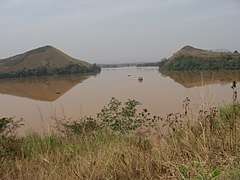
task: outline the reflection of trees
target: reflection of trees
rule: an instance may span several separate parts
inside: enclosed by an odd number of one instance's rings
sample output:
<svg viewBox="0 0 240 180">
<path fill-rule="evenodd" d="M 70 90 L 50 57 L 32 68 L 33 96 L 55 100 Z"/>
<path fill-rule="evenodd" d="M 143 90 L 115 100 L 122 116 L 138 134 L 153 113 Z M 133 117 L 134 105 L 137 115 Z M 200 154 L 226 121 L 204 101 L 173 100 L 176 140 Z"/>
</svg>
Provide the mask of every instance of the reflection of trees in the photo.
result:
<svg viewBox="0 0 240 180">
<path fill-rule="evenodd" d="M 169 77 L 172 79 L 176 82 L 182 85 L 187 88 L 191 88 L 197 86 L 207 85 L 210 84 L 219 83 L 223 84 L 231 82 L 235 80 L 236 81 L 240 81 L 240 71 L 165 71 L 160 73 L 165 77 Z"/>
<path fill-rule="evenodd" d="M 4 94 L 15 95 L 13 96 L 26 97 L 32 99 L 44 101 L 54 101 L 68 91 L 77 84 L 82 82 L 90 77 L 89 75 L 65 75 L 63 76 L 50 76 L 34 77 L 15 79 L 1 79 L 0 82 L 0 93 Z"/>
</svg>

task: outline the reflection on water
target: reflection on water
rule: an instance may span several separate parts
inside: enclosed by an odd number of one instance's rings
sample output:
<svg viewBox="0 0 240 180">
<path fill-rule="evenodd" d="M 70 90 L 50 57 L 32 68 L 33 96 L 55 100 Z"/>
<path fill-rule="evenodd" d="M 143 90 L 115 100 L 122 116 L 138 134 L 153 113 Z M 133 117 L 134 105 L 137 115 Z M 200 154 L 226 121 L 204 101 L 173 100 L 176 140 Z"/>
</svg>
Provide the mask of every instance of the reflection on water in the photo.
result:
<svg viewBox="0 0 240 180">
<path fill-rule="evenodd" d="M 15 96 L 24 97 L 25 97 L 36 100 L 45 101 L 54 101 L 60 97 L 76 85 L 81 82 L 82 82 L 90 77 L 91 76 L 75 75 L 68 75 L 64 76 L 51 76 L 33 77 L 17 79 L 1 79 L 0 82 L 0 93 L 3 94 L 7 94 Z"/>
<path fill-rule="evenodd" d="M 182 85 L 187 88 L 198 87 L 213 84 L 226 84 L 235 81 L 240 82 L 240 71 L 167 71 L 165 72 L 161 72 L 162 75 L 166 77 L 170 77 L 172 79 L 176 82 Z"/>
<path fill-rule="evenodd" d="M 231 102 L 232 97 L 231 80 L 240 81 L 240 71 L 236 72 L 217 71 L 213 72 L 169 72 L 162 75 L 158 72 L 158 67 L 140 67 L 142 68 L 131 67 L 127 68 L 109 68 L 103 69 L 99 75 L 95 76 L 83 76 L 79 75 L 69 76 L 57 76 L 17 79 L 0 80 L 0 117 L 7 117 L 24 118 L 24 125 L 22 132 L 31 129 L 40 133 L 45 132 L 49 132 L 56 122 L 52 120 L 52 117 L 57 116 L 61 118 L 66 117 L 74 119 L 80 118 L 84 116 L 89 116 L 96 117 L 96 113 L 100 112 L 103 106 L 107 105 L 110 99 L 114 97 L 120 101 L 125 102 L 129 99 L 134 99 L 142 103 L 141 108 L 146 108 L 150 111 L 152 115 L 157 115 L 164 117 L 169 113 L 182 112 L 182 101 L 187 97 L 191 98 L 190 109 L 198 113 L 199 107 L 209 105 L 218 106 L 225 103 Z M 143 81 L 139 83 L 140 76 Z M 205 86 L 201 86 L 203 81 Z M 238 88 L 240 83 L 237 83 Z"/>
</svg>

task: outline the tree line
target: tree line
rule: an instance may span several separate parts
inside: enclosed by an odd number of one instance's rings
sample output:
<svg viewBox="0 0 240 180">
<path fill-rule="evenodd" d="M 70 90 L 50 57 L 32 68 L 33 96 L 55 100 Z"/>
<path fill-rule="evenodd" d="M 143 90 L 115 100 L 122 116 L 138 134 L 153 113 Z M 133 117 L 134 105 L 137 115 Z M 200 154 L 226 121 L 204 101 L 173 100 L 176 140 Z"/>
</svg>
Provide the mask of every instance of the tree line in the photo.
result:
<svg viewBox="0 0 240 180">
<path fill-rule="evenodd" d="M 228 70 L 240 70 L 240 56 L 225 55 L 220 57 L 202 57 L 186 56 L 182 55 L 177 57 L 172 60 L 165 60 L 161 62 L 159 66 L 160 70 L 219 70 L 223 69 Z"/>
<path fill-rule="evenodd" d="M 53 75 L 69 74 L 73 74 L 82 73 L 82 74 L 87 73 L 99 73 L 101 70 L 101 68 L 95 64 L 94 64 L 89 67 L 84 66 L 77 64 L 70 64 L 66 66 L 58 68 L 50 68 L 46 66 L 34 68 L 35 69 L 29 69 L 25 68 L 21 70 L 6 72 L 7 73 L 2 73 L 0 74 L 0 78 L 8 78 L 23 77 L 34 76 Z"/>
</svg>

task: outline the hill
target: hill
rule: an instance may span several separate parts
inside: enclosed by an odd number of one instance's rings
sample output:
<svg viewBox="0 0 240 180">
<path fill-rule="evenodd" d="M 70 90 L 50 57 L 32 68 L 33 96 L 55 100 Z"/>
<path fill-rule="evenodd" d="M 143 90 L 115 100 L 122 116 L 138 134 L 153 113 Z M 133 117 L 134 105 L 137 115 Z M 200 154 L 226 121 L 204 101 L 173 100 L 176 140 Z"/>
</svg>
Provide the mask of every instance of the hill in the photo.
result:
<svg viewBox="0 0 240 180">
<path fill-rule="evenodd" d="M 44 75 L 68 74 L 81 73 L 92 73 L 99 72 L 100 68 L 95 65 L 90 64 L 84 61 L 73 58 L 64 53 L 57 49 L 51 46 L 45 46 L 38 48 L 15 56 L 0 60 L 0 78 L 11 77 L 37 76 Z"/>
<path fill-rule="evenodd" d="M 240 54 L 236 52 L 237 53 L 227 52 L 217 52 L 195 48 L 190 46 L 186 46 L 181 49 L 175 53 L 170 58 L 166 60 L 161 62 L 159 66 L 161 70 L 217 70 L 221 69 L 234 70 L 240 70 Z"/>
</svg>

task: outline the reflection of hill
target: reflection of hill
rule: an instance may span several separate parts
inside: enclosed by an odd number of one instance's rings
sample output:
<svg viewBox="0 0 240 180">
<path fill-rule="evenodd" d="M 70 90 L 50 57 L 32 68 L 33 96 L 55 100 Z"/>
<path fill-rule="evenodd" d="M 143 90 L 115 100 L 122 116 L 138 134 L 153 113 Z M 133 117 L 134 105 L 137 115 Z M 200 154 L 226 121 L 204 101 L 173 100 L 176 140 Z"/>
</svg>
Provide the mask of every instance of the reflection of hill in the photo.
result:
<svg viewBox="0 0 240 180">
<path fill-rule="evenodd" d="M 166 72 L 161 72 L 163 76 L 168 77 L 169 77 L 175 81 L 176 82 L 182 85 L 187 88 L 191 88 L 197 86 L 202 86 L 217 83 L 225 84 L 223 83 L 229 83 L 235 80 L 235 81 L 240 82 L 240 71 L 164 71 Z"/>
<path fill-rule="evenodd" d="M 44 101 L 54 101 L 57 99 L 76 85 L 89 78 L 91 76 L 75 75 L 70 75 L 66 76 L 51 76 L 33 77 L 18 79 L 1 79 L 0 82 L 0 93 L 3 94 L 7 94 L 15 96 L 24 97 L 26 97 L 32 99 Z"/>
</svg>

